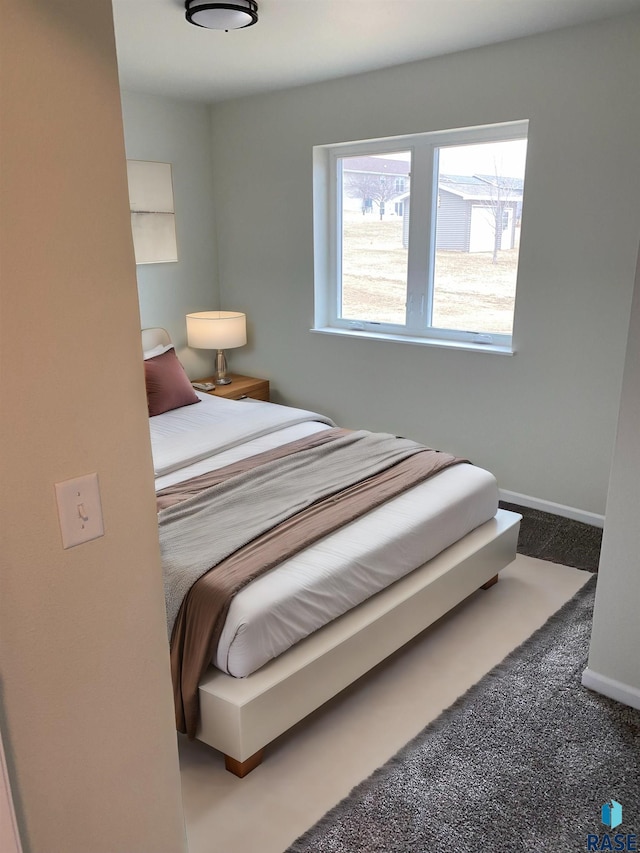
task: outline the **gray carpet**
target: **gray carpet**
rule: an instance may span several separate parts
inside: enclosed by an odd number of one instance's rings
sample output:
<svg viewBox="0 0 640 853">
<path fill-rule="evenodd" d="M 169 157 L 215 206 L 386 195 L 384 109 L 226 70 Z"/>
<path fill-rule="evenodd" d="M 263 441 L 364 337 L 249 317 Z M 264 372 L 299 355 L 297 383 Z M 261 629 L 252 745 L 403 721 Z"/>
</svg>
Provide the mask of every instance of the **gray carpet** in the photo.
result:
<svg viewBox="0 0 640 853">
<path fill-rule="evenodd" d="M 596 573 L 598 569 L 603 529 L 597 527 L 538 510 L 504 502 L 500 502 L 501 507 L 518 513 L 522 515 L 517 548 L 518 552 L 533 557 L 569 566 Z"/>
<path fill-rule="evenodd" d="M 460 853 L 542 851 L 557 853 L 587 850 L 587 834 L 603 835 L 608 829 L 600 823 L 600 807 L 613 798 L 623 805 L 623 822 L 613 833 L 640 832 L 640 713 L 583 688 L 579 680 L 586 665 L 596 578 L 592 578 L 556 615 L 379 770 L 355 788 L 352 793 L 290 847 L 287 853 L 429 853 L 444 850 Z"/>
</svg>

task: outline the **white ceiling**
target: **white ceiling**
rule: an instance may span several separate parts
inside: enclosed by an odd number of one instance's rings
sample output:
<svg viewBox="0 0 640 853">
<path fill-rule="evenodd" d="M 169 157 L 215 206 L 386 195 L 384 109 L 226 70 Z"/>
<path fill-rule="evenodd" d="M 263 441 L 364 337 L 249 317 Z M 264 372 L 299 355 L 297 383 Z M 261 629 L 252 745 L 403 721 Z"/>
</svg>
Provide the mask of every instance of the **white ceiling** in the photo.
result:
<svg viewBox="0 0 640 853">
<path fill-rule="evenodd" d="M 640 9 L 640 0 L 259 0 L 259 22 L 251 28 L 227 32 L 202 29 L 185 22 L 183 0 L 113 0 L 113 5 L 121 85 L 123 89 L 210 102 L 339 77 L 485 45 L 566 26 L 588 22 Z"/>
</svg>

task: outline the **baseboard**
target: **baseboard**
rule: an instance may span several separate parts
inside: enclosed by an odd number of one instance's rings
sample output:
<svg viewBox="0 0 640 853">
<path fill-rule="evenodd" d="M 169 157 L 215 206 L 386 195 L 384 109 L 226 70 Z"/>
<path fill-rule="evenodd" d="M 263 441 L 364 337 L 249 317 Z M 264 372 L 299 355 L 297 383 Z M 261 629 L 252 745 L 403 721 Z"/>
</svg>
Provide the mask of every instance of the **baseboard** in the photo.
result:
<svg viewBox="0 0 640 853">
<path fill-rule="evenodd" d="M 592 690 L 615 700 L 633 708 L 640 710 L 640 689 L 623 683 L 600 674 L 587 667 L 584 671 L 582 677 L 582 685 Z"/>
<path fill-rule="evenodd" d="M 575 508 L 536 498 L 506 490 L 500 488 L 499 493 L 500 500 L 506 502 L 553 514 L 601 528 L 604 526 L 604 516 Z"/>
</svg>

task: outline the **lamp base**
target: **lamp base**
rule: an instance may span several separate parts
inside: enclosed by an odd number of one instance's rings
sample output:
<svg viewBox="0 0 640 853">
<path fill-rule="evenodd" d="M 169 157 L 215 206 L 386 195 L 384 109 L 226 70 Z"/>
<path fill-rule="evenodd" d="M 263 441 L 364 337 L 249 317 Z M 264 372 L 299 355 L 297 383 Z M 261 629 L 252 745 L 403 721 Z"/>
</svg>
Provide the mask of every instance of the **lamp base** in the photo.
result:
<svg viewBox="0 0 640 853">
<path fill-rule="evenodd" d="M 227 375 L 227 364 L 225 354 L 223 350 L 219 349 L 218 348 L 216 356 L 216 372 L 214 382 L 217 385 L 226 385 L 231 383 L 233 381 Z"/>
</svg>

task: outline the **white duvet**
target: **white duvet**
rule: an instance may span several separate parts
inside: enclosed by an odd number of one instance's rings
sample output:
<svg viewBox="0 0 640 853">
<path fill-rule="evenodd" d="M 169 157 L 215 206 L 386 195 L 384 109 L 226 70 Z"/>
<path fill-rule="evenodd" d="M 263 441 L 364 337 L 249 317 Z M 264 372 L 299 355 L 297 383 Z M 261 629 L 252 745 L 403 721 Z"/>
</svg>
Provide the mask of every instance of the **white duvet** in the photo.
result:
<svg viewBox="0 0 640 853">
<path fill-rule="evenodd" d="M 288 427 L 307 422 L 320 422 L 326 425 L 335 426 L 330 419 L 310 411 L 251 400 L 232 401 L 200 394 L 201 403 L 184 407 L 151 419 L 152 445 L 155 477 L 160 477 L 183 469 L 198 462 Z M 163 417 L 163 423 L 156 423 L 159 417 Z"/>
<path fill-rule="evenodd" d="M 220 669 L 238 678 L 248 675 L 304 637 L 420 565 L 496 514 L 498 503 L 497 484 L 492 474 L 475 466 L 463 464 L 450 467 L 310 547 L 244 588 L 232 602 L 213 663 Z M 329 419 L 315 413 L 252 400 L 231 401 L 199 393 L 202 402 L 150 418 L 151 435 L 157 490 L 333 425 Z"/>
</svg>

